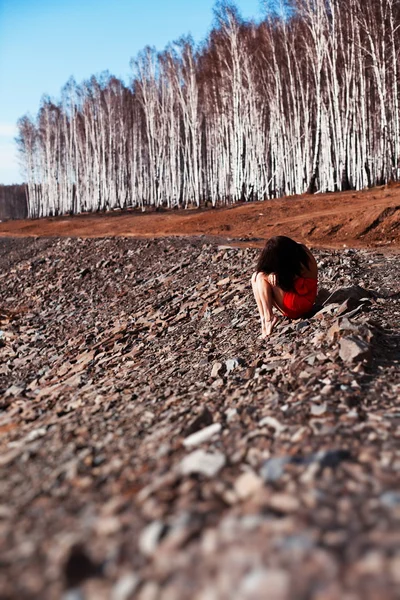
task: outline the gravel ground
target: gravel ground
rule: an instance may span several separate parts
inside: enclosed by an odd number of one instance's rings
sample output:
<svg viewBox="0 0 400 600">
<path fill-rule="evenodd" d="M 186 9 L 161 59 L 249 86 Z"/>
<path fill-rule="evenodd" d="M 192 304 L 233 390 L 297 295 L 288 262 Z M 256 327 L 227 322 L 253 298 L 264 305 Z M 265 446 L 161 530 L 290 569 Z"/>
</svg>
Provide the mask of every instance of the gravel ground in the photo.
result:
<svg viewBox="0 0 400 600">
<path fill-rule="evenodd" d="M 250 283 L 257 250 L 222 246 L 201 238 L 142 241 L 131 239 L 0 239 L 0 598 L 84 600 L 190 600 L 349 600 L 396 599 L 400 580 L 399 392 L 400 388 L 400 271 L 398 255 L 361 250 L 314 250 L 321 270 L 319 305 L 310 317 L 293 322 L 283 318 L 269 340 L 262 340 Z"/>
</svg>

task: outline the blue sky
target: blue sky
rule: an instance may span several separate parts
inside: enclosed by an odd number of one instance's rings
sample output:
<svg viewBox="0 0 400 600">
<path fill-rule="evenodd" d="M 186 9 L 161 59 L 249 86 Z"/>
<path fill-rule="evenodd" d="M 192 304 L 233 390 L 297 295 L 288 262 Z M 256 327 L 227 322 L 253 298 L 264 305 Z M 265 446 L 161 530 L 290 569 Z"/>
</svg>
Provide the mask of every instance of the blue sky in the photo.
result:
<svg viewBox="0 0 400 600">
<path fill-rule="evenodd" d="M 62 87 L 71 75 L 79 82 L 105 70 L 127 81 L 130 75 L 129 62 L 147 44 L 161 50 L 170 42 L 190 33 L 196 42 L 203 41 L 212 25 L 214 0 L 0 0 L 0 183 L 16 183 L 22 181 L 15 148 L 16 122 L 24 114 L 36 115 L 43 93 L 58 99 Z M 236 5 L 244 18 L 259 20 L 262 14 L 262 2 L 258 0 L 237 0 Z"/>
</svg>

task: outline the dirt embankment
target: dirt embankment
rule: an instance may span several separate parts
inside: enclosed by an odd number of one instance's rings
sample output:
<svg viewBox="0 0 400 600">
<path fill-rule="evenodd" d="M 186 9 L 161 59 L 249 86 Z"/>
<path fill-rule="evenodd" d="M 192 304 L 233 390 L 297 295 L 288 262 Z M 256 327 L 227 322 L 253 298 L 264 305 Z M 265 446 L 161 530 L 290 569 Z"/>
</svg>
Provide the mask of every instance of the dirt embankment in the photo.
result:
<svg viewBox="0 0 400 600">
<path fill-rule="evenodd" d="M 242 204 L 227 208 L 143 213 L 129 211 L 98 214 L 84 214 L 77 216 L 14 221 L 0 223 L 0 236 L 7 237 L 33 236 L 120 237 L 153 237 L 202 235 L 240 240 L 248 245 L 261 245 L 264 239 L 276 234 L 285 234 L 314 246 L 340 246 L 344 244 L 355 247 L 400 247 L 400 184 L 362 191 L 317 195 L 305 195 L 262 202 Z"/>
</svg>

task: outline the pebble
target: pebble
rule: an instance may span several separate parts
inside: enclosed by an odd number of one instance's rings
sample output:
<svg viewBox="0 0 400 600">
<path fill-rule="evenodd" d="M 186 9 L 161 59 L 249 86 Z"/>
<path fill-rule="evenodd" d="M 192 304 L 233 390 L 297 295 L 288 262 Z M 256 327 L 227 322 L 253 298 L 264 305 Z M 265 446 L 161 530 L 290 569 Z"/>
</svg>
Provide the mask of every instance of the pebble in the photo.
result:
<svg viewBox="0 0 400 600">
<path fill-rule="evenodd" d="M 151 523 L 144 528 L 139 537 L 139 549 L 143 555 L 147 556 L 151 556 L 155 551 L 158 545 L 160 539 L 162 535 L 165 530 L 165 525 L 161 520 L 156 520 Z"/>
<path fill-rule="evenodd" d="M 277 435 L 278 435 L 284 431 L 285 431 L 286 427 L 286 426 L 281 424 L 275 417 L 269 416 L 267 416 L 260 420 L 259 425 L 261 427 L 266 426 L 264 425 L 271 427 L 275 430 Z"/>
<path fill-rule="evenodd" d="M 149 581 L 145 583 L 141 587 L 136 595 L 137 599 L 134 600 L 158 600 L 160 596 L 159 595 L 160 590 L 157 581 Z"/>
<path fill-rule="evenodd" d="M 310 409 L 310 414 L 313 416 L 317 417 L 321 416 L 325 414 L 327 410 L 327 405 L 328 404 L 325 403 L 321 404 L 311 404 Z"/>
<path fill-rule="evenodd" d="M 274 457 L 267 460 L 263 465 L 260 470 L 260 474 L 264 482 L 268 483 L 278 481 L 282 476 L 284 472 L 285 466 L 290 462 L 290 458 L 285 456 L 280 457 Z"/>
<path fill-rule="evenodd" d="M 187 437 L 183 440 L 183 444 L 186 448 L 190 448 L 212 439 L 215 436 L 221 431 L 221 423 L 215 423 L 194 433 Z"/>
<path fill-rule="evenodd" d="M 112 589 L 111 596 L 111 600 L 130 600 L 132 596 L 136 590 L 140 582 L 140 579 L 137 574 L 133 573 L 127 573 L 119 578 Z"/>
<path fill-rule="evenodd" d="M 226 372 L 228 374 L 235 370 L 236 369 L 240 366 L 242 362 L 240 359 L 234 358 L 233 359 L 229 359 L 225 362 Z"/>
<path fill-rule="evenodd" d="M 370 358 L 370 347 L 368 343 L 361 339 L 354 336 L 348 336 L 350 337 L 340 339 L 340 346 L 339 355 L 342 360 L 346 363 L 352 363 Z"/>
<path fill-rule="evenodd" d="M 225 413 L 227 423 L 230 423 L 238 414 L 237 409 L 233 408 L 229 408 L 231 409 L 227 409 L 227 410 Z"/>
<path fill-rule="evenodd" d="M 121 528 L 121 523 L 119 518 L 111 516 L 103 517 L 98 519 L 95 524 L 95 529 L 97 534 L 106 536 L 116 534 Z"/>
<path fill-rule="evenodd" d="M 281 493 L 275 493 L 268 499 L 268 503 L 269 507 L 279 512 L 286 513 L 290 513 L 294 512 L 298 510 L 300 505 L 298 498 L 289 494 Z"/>
<path fill-rule="evenodd" d="M 265 568 L 259 567 L 250 571 L 241 581 L 239 589 L 233 598 L 236 600 L 262 600 L 268 598 L 268 600 L 289 600 L 290 596 L 290 579 L 287 572 L 281 569 Z"/>
<path fill-rule="evenodd" d="M 199 449 L 188 455 L 181 461 L 180 470 L 183 475 L 200 474 L 210 477 L 214 477 L 224 466 L 226 462 L 225 456 L 220 452 L 206 452 L 201 449 Z"/>
<path fill-rule="evenodd" d="M 223 366 L 222 363 L 218 362 L 217 362 L 215 363 L 214 363 L 212 368 L 211 375 L 212 378 L 217 378 Z"/>
<path fill-rule="evenodd" d="M 253 472 L 249 471 L 249 472 L 244 473 L 237 478 L 234 484 L 234 488 L 237 495 L 240 500 L 246 499 L 254 494 L 261 488 L 263 483 L 262 479 Z"/>
<path fill-rule="evenodd" d="M 222 279 L 217 282 L 217 286 L 224 286 L 230 283 L 230 277 L 225 277 L 227 278 Z"/>
<path fill-rule="evenodd" d="M 384 493 L 380 496 L 380 500 L 383 505 L 389 508 L 391 508 L 400 507 L 400 491 L 394 491 L 391 490 Z"/>
</svg>

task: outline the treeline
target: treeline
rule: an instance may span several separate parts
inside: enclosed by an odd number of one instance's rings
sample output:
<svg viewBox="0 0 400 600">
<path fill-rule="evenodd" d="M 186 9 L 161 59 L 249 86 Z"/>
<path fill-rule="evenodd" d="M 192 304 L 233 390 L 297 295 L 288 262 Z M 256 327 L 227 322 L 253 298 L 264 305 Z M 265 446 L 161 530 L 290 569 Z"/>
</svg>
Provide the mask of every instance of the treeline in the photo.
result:
<svg viewBox="0 0 400 600">
<path fill-rule="evenodd" d="M 159 53 L 148 47 L 132 62 L 132 79 L 129 86 L 107 74 L 78 85 L 72 80 L 64 87 L 59 103 L 44 99 L 35 121 L 26 116 L 19 120 L 19 145 L 26 171 L 29 193 L 29 215 L 34 216 L 128 207 L 164 206 L 169 207 L 263 199 L 298 193 L 364 188 L 400 178 L 400 121 L 399 104 L 400 0 L 293 0 L 279 3 L 279 11 L 270 7 L 261 23 L 243 22 L 234 6 L 225 2 L 217 6 L 215 26 L 204 43 L 196 49 L 190 39 L 182 39 Z"/>
<path fill-rule="evenodd" d="M 0 184 L 0 221 L 11 219 L 26 218 L 28 215 L 27 190 L 25 185 L 4 185 Z"/>
</svg>

